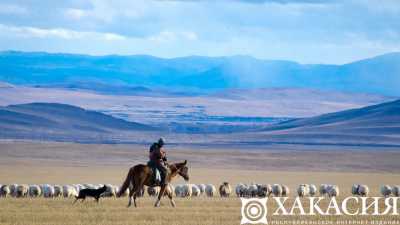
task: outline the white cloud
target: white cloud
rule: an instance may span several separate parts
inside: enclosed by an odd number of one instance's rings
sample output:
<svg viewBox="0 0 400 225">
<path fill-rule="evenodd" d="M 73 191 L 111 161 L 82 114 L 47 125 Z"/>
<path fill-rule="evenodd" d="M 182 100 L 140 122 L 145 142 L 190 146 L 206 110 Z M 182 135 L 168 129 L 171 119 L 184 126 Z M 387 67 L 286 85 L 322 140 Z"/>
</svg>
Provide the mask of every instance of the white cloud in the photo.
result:
<svg viewBox="0 0 400 225">
<path fill-rule="evenodd" d="M 96 39 L 110 41 L 124 40 L 127 37 L 117 34 L 111 33 L 107 33 L 84 31 L 77 31 L 69 29 L 60 28 L 46 29 L 33 27 L 15 26 L 8 26 L 0 23 L 0 34 L 8 36 L 14 35 L 18 37 L 33 38 L 49 38 L 72 39 Z"/>
<path fill-rule="evenodd" d="M 178 40 L 185 40 L 194 41 L 198 39 L 197 34 L 193 32 L 189 31 L 177 31 L 177 32 L 165 30 L 158 33 L 159 34 L 149 36 L 147 39 L 151 41 L 158 42 L 170 42 Z"/>
</svg>

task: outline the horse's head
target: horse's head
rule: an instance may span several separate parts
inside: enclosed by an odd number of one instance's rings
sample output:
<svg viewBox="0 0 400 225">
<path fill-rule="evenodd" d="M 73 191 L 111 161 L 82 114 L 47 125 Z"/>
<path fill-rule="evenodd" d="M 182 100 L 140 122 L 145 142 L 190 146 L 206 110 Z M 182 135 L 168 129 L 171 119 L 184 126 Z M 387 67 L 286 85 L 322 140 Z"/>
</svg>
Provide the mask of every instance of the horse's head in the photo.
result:
<svg viewBox="0 0 400 225">
<path fill-rule="evenodd" d="M 184 162 L 176 164 L 177 171 L 179 175 L 183 177 L 185 181 L 188 181 L 189 179 L 188 168 L 186 164 L 187 164 L 187 160 L 184 161 Z"/>
</svg>

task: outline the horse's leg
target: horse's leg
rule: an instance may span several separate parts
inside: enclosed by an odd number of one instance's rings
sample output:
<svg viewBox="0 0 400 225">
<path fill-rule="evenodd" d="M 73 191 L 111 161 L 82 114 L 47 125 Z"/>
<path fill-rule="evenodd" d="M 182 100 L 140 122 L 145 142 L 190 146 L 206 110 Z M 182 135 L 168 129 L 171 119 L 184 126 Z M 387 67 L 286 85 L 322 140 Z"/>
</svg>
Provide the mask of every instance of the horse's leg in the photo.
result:
<svg viewBox="0 0 400 225">
<path fill-rule="evenodd" d="M 169 191 L 168 196 L 170 200 L 171 206 L 173 207 L 177 206 L 176 205 L 173 199 L 173 195 L 171 191 L 170 193 Z"/>
<path fill-rule="evenodd" d="M 166 185 L 165 185 L 161 186 L 161 187 L 157 200 L 155 204 L 155 207 L 159 207 L 160 206 L 160 202 L 161 198 L 164 194 L 166 187 Z"/>
<path fill-rule="evenodd" d="M 135 191 L 134 193 L 133 188 L 130 188 L 129 191 L 129 201 L 127 207 L 130 207 L 132 202 L 132 197 L 133 195 L 135 199 L 137 197 L 135 196 L 134 195 Z M 136 201 L 135 203 L 135 208 L 136 206 Z"/>
</svg>

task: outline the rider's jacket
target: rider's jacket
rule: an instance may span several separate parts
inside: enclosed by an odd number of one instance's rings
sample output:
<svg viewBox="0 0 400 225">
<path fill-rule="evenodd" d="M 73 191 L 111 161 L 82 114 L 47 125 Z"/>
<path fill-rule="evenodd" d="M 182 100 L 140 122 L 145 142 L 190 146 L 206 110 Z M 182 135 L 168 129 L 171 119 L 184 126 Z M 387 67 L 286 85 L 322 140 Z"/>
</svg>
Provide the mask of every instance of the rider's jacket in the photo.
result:
<svg viewBox="0 0 400 225">
<path fill-rule="evenodd" d="M 153 143 L 150 148 L 149 153 L 149 157 L 150 161 L 151 161 L 155 162 L 160 163 L 164 161 L 166 161 L 166 153 L 162 147 L 157 143 Z"/>
</svg>

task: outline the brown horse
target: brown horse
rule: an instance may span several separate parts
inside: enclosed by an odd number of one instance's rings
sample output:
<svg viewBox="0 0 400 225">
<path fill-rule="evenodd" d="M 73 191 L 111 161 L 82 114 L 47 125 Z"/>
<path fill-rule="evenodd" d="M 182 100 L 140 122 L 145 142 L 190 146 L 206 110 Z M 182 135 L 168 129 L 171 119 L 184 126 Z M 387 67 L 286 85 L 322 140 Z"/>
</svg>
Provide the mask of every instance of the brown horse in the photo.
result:
<svg viewBox="0 0 400 225">
<path fill-rule="evenodd" d="M 144 185 L 149 186 L 161 186 L 159 185 L 154 185 L 153 180 L 153 172 L 151 168 L 146 165 L 140 164 L 130 168 L 128 174 L 117 195 L 119 197 L 125 192 L 128 187 L 130 191 L 129 194 L 129 200 L 128 207 L 131 207 L 132 197 L 134 201 L 134 206 L 137 207 L 136 198 L 140 190 L 142 190 Z M 179 163 L 169 164 L 168 166 L 170 170 L 169 174 L 166 178 L 166 181 L 170 182 L 175 176 L 179 174 L 181 176 L 187 181 L 189 180 L 187 161 Z M 157 200 L 154 207 L 159 207 L 161 198 L 163 196 L 167 185 L 162 185 Z M 169 198 L 172 206 L 175 207 L 175 203 L 173 199 L 172 193 L 168 193 Z"/>
</svg>

